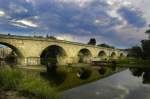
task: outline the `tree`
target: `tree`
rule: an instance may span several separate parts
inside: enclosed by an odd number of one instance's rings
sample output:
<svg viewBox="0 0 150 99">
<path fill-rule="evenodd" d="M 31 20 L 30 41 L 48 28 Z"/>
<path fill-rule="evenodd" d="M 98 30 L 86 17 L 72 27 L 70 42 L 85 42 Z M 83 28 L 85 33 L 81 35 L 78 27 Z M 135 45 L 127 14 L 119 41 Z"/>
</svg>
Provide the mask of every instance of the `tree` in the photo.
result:
<svg viewBox="0 0 150 99">
<path fill-rule="evenodd" d="M 104 43 L 102 44 L 96 45 L 98 46 L 108 48 L 113 48 L 114 50 L 114 47 Z"/>
<path fill-rule="evenodd" d="M 141 47 L 137 46 L 135 46 L 131 48 L 129 52 L 129 56 L 137 58 L 142 58 L 143 56 L 142 50 Z"/>
<path fill-rule="evenodd" d="M 150 29 L 146 30 L 145 33 L 149 35 L 149 40 L 142 40 L 141 43 L 141 47 L 137 46 L 132 47 L 129 52 L 129 56 L 140 58 L 150 58 Z M 150 28 L 150 25 L 149 26 Z"/>
<path fill-rule="evenodd" d="M 90 45 L 96 45 L 96 39 L 95 38 L 91 38 L 89 42 L 87 43 Z"/>
<path fill-rule="evenodd" d="M 47 37 L 50 39 L 56 40 L 56 37 L 52 36 Z"/>
<path fill-rule="evenodd" d="M 49 36 L 47 33 L 46 38 L 56 40 L 56 37 L 54 36 Z"/>
<path fill-rule="evenodd" d="M 146 58 L 150 58 L 150 29 L 146 30 L 145 33 L 149 35 L 149 40 L 142 40 L 141 43 L 142 48 L 143 52 L 143 57 Z M 149 26 L 150 28 L 150 25 Z"/>
<path fill-rule="evenodd" d="M 148 31 L 147 29 L 145 33 L 149 35 L 149 41 L 150 39 L 150 29 L 148 29 Z M 149 26 L 150 28 L 150 25 Z"/>
<path fill-rule="evenodd" d="M 145 58 L 150 58 L 150 40 L 142 40 L 141 43 L 142 48 L 143 52 L 144 59 Z"/>
<path fill-rule="evenodd" d="M 149 36 L 149 41 L 150 39 L 150 30 L 148 30 L 144 33 L 147 33 Z"/>
</svg>

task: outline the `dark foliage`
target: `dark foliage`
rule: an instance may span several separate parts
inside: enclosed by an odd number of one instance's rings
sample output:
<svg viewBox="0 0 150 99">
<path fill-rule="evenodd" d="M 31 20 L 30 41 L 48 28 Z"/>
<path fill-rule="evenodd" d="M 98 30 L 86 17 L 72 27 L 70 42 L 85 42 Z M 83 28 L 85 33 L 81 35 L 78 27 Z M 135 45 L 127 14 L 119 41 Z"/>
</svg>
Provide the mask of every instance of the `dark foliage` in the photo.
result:
<svg viewBox="0 0 150 99">
<path fill-rule="evenodd" d="M 87 43 L 90 45 L 96 45 L 96 39 L 95 38 L 91 38 L 89 42 Z"/>
<path fill-rule="evenodd" d="M 46 38 L 56 40 L 57 38 L 56 37 L 47 35 Z"/>
<path fill-rule="evenodd" d="M 143 57 L 143 55 L 141 47 L 137 46 L 132 47 L 129 51 L 129 55 L 130 57 L 141 58 Z"/>
<path fill-rule="evenodd" d="M 143 52 L 144 59 L 145 58 L 150 58 L 150 40 L 142 40 L 141 43 L 142 48 Z"/>
<path fill-rule="evenodd" d="M 96 45 L 98 46 L 108 48 L 113 48 L 114 50 L 114 47 L 104 43 L 102 44 Z"/>
</svg>

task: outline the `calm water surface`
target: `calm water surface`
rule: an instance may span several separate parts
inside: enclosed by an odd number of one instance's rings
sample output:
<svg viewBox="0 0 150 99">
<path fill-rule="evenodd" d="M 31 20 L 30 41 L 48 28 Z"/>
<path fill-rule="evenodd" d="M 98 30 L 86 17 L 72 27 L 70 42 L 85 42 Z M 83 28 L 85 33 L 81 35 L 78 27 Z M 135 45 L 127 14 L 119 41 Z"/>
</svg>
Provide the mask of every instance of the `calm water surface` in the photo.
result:
<svg viewBox="0 0 150 99">
<path fill-rule="evenodd" d="M 134 75 L 136 75 L 137 76 L 133 76 L 133 72 L 132 72 L 128 69 L 121 72 L 108 77 L 92 83 L 88 84 L 75 88 L 68 90 L 62 93 L 61 98 L 64 99 L 150 99 L 150 83 L 149 85 L 148 81 L 143 81 L 143 76 L 146 78 L 150 79 L 149 72 L 148 70 L 147 73 L 148 71 L 147 75 L 144 76 L 144 73 L 138 70 L 134 71 Z M 144 85 L 143 82 L 146 82 Z M 140 77 L 137 77 L 138 76 Z"/>
</svg>

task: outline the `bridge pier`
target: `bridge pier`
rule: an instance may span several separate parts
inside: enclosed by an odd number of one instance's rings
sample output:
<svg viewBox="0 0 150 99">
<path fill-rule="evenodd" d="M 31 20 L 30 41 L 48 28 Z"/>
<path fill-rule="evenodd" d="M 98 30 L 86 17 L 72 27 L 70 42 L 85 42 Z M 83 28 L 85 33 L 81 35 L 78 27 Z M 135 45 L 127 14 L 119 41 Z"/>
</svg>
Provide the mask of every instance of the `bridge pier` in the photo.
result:
<svg viewBox="0 0 150 99">
<path fill-rule="evenodd" d="M 27 65 L 25 66 L 31 65 L 35 65 L 33 66 L 37 65 L 41 65 L 41 58 L 39 57 L 23 57 L 25 58 L 20 58 L 17 60 L 19 65 Z M 58 60 L 58 65 L 66 65 L 71 64 L 78 63 L 78 59 L 79 61 L 78 57 L 59 57 Z"/>
<path fill-rule="evenodd" d="M 81 61 L 80 57 L 76 56 L 78 57 L 71 57 L 67 59 L 69 60 L 68 63 L 71 64 L 80 63 L 80 59 Z M 82 62 L 85 63 L 91 63 L 92 59 L 92 57 L 83 57 Z"/>
<path fill-rule="evenodd" d="M 68 57 L 67 65 L 68 64 L 73 64 L 78 63 L 79 59 L 78 57 Z"/>
<path fill-rule="evenodd" d="M 25 57 L 17 60 L 19 65 L 41 65 L 40 62 L 40 57 Z"/>
<path fill-rule="evenodd" d="M 29 65 L 40 65 L 40 57 L 27 57 L 26 60 L 26 64 Z"/>
</svg>

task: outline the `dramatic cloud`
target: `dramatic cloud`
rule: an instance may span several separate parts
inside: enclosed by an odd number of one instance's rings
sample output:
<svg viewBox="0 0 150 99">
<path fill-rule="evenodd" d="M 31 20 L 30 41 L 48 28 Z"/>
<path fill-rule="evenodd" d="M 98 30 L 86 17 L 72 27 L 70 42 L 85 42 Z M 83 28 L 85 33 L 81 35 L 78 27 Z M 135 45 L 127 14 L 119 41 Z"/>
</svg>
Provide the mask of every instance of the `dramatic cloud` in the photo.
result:
<svg viewBox="0 0 150 99">
<path fill-rule="evenodd" d="M 74 4 L 80 7 L 85 7 L 86 6 L 94 0 L 54 0 L 57 2 L 61 3 Z"/>
<path fill-rule="evenodd" d="M 142 15 L 139 14 L 136 10 L 132 10 L 127 8 L 122 8 L 120 9 L 119 10 L 120 15 L 121 14 L 123 18 L 127 20 L 128 23 L 138 28 L 144 27 L 146 23 L 144 19 L 143 20 Z"/>
<path fill-rule="evenodd" d="M 29 11 L 27 9 L 22 6 L 18 5 L 15 4 L 15 3 L 11 3 L 10 2 L 9 7 L 14 13 L 27 13 Z"/>
<path fill-rule="evenodd" d="M 5 14 L 5 12 L 0 10 L 0 17 L 4 16 Z"/>
<path fill-rule="evenodd" d="M 22 26 L 20 25 L 24 26 L 34 27 L 32 28 L 37 27 L 38 27 L 38 25 L 30 20 L 26 20 L 25 19 L 21 20 L 18 20 L 14 21 L 17 25 L 18 23 L 18 27 L 19 25 Z"/>
<path fill-rule="evenodd" d="M 138 43 L 142 39 L 146 38 L 146 35 L 144 33 L 146 24 L 147 26 L 148 17 L 150 14 L 148 10 L 144 10 L 149 8 L 149 5 L 145 6 L 141 3 L 142 0 L 137 1 L 135 0 L 10 0 L 12 1 L 6 0 L 0 0 L 0 32 L 6 33 L 10 32 L 14 34 L 21 35 L 36 35 L 47 35 L 47 34 L 56 36 L 57 38 L 62 39 L 87 43 L 91 37 L 95 37 L 98 43 L 108 43 L 118 47 L 129 47 L 134 45 Z M 148 0 L 145 0 L 144 4 L 148 3 Z"/>
</svg>

